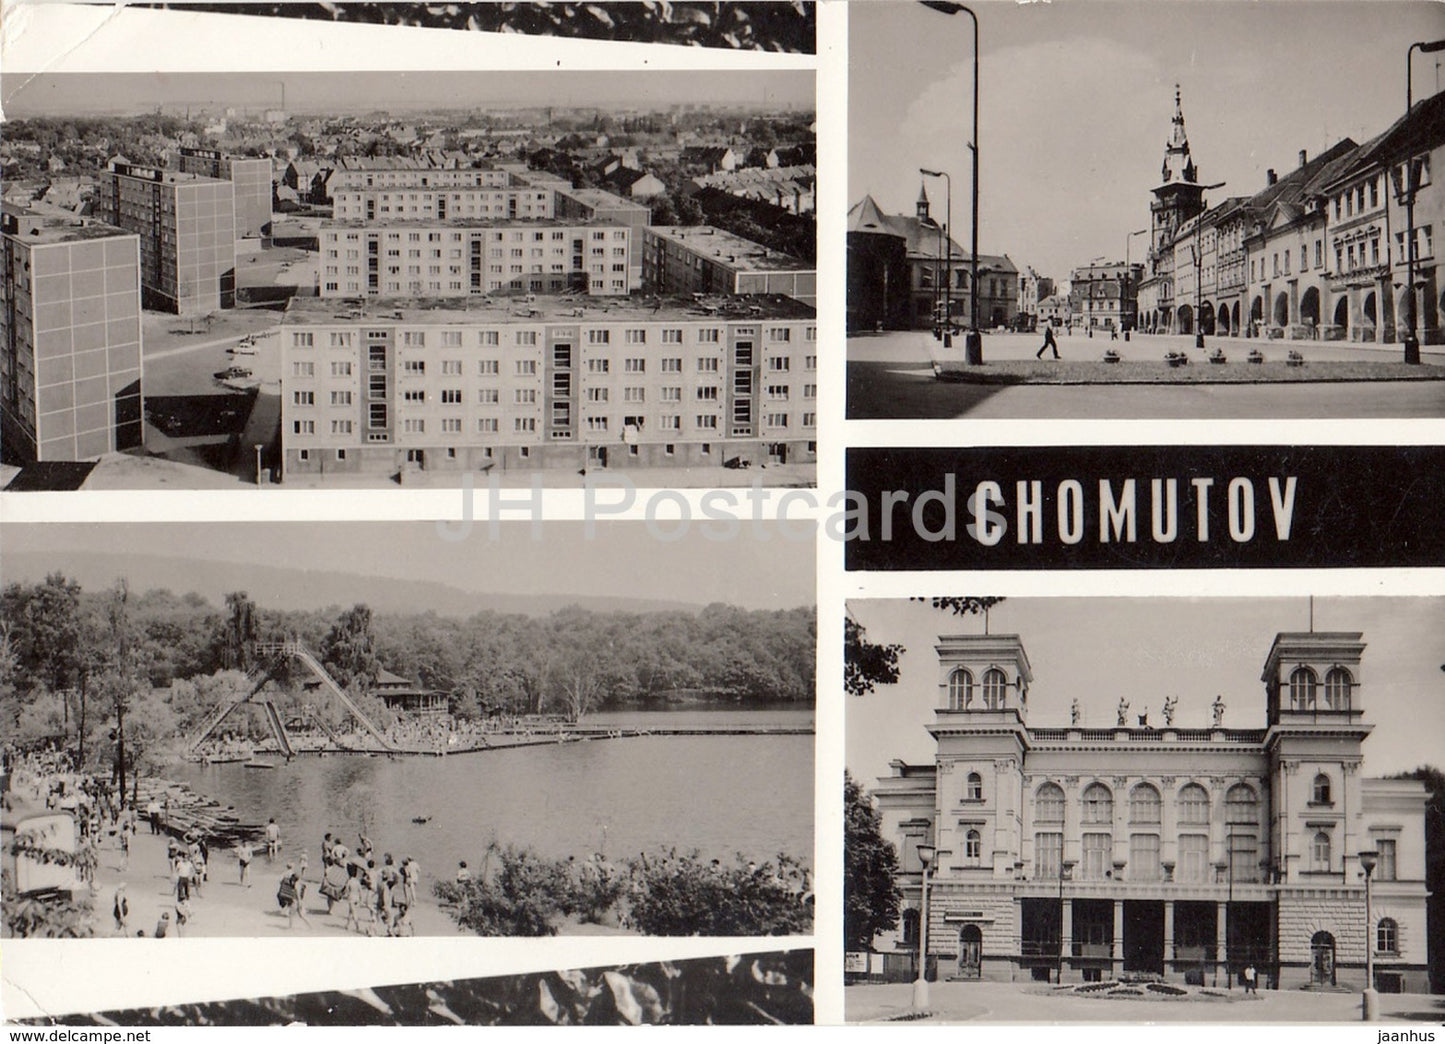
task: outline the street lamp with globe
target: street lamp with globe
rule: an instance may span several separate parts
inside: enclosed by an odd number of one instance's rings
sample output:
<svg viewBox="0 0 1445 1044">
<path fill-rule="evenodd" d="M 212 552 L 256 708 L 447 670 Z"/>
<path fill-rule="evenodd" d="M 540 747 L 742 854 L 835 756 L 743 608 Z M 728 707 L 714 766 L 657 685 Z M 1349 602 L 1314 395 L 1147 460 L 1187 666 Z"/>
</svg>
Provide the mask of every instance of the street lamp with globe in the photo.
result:
<svg viewBox="0 0 1445 1044">
<path fill-rule="evenodd" d="M 1379 1016 L 1379 997 L 1374 985 L 1373 953 L 1374 951 L 1372 905 L 1372 891 L 1371 886 L 1372 874 L 1378 862 L 1378 852 L 1374 850 L 1360 851 L 1358 858 L 1360 866 L 1365 878 L 1365 916 L 1366 982 L 1362 997 L 1362 1021 L 1377 1021 Z"/>
<path fill-rule="evenodd" d="M 919 929 L 919 957 L 917 977 L 914 983 L 913 991 L 912 1006 L 915 1011 L 922 1012 L 927 1010 L 929 1001 L 929 989 L 927 981 L 927 951 L 929 916 L 929 889 L 930 866 L 936 854 L 936 847 L 929 845 L 918 845 L 916 850 L 922 865 L 921 906 Z"/>
</svg>

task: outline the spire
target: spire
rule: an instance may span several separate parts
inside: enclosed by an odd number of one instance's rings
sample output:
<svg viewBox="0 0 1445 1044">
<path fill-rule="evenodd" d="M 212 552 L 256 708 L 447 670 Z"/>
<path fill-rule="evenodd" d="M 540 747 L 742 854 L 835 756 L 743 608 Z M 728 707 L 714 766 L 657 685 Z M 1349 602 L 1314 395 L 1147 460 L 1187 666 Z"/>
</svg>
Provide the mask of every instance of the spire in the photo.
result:
<svg viewBox="0 0 1445 1044">
<path fill-rule="evenodd" d="M 1166 183 L 1177 180 L 1193 184 L 1198 181 L 1198 170 L 1192 160 L 1182 110 L 1182 99 L 1180 84 L 1175 84 L 1175 110 L 1172 120 L 1172 130 L 1170 140 L 1166 147 L 1161 179 Z"/>
<path fill-rule="evenodd" d="M 919 220 L 924 221 L 930 221 L 930 202 L 926 192 L 926 185 L 920 182 L 920 191 L 916 205 L 916 215 Z"/>
</svg>

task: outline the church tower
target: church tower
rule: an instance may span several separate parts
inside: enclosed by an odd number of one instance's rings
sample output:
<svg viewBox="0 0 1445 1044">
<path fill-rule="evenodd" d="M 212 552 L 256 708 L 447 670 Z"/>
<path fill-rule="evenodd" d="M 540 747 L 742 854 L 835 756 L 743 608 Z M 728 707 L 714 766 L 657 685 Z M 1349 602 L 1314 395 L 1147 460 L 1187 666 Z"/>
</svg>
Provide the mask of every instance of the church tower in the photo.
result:
<svg viewBox="0 0 1445 1044">
<path fill-rule="evenodd" d="M 1151 204 L 1151 242 L 1154 253 L 1164 251 L 1182 224 L 1202 211 L 1202 189 L 1199 184 L 1198 169 L 1192 158 L 1182 113 L 1180 88 L 1176 83 L 1175 106 L 1171 136 L 1166 146 L 1161 175 L 1161 184 L 1152 191 L 1154 198 Z"/>
<path fill-rule="evenodd" d="M 916 216 L 919 221 L 926 224 L 931 224 L 932 220 L 930 214 L 930 202 L 926 192 L 926 186 L 920 183 L 920 192 L 916 204 Z"/>
</svg>

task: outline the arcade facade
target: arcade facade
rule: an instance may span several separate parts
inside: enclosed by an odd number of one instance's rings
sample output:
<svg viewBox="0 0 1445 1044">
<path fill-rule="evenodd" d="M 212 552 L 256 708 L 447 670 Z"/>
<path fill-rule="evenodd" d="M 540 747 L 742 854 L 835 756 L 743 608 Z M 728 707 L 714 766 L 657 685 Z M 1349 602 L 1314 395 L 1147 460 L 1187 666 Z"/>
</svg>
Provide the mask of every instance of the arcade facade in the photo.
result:
<svg viewBox="0 0 1445 1044">
<path fill-rule="evenodd" d="M 1080 982 L 1129 975 L 1226 988 L 1252 964 L 1266 988 L 1361 986 L 1368 946 L 1373 947 L 1377 989 L 1384 991 L 1427 991 L 1423 784 L 1365 777 L 1362 748 L 1373 727 L 1364 720 L 1360 633 L 1279 633 L 1267 653 L 1263 673 L 1268 726 L 1249 730 L 1229 727 L 1222 697 L 1212 706 L 1210 727 L 1176 727 L 1173 705 L 1152 725 L 1120 703 L 1114 728 L 1029 724 L 1030 663 L 1018 635 L 940 637 L 937 711 L 927 728 L 938 744 L 931 764 L 895 763 L 873 790 L 887 836 L 899 850 L 905 911 L 899 929 L 877 940 L 879 950 L 917 955 L 922 876 L 919 846 L 930 846 L 928 952 L 938 978 Z M 1373 922 L 1367 929 L 1360 852 L 1377 852 L 1373 881 Z"/>
</svg>

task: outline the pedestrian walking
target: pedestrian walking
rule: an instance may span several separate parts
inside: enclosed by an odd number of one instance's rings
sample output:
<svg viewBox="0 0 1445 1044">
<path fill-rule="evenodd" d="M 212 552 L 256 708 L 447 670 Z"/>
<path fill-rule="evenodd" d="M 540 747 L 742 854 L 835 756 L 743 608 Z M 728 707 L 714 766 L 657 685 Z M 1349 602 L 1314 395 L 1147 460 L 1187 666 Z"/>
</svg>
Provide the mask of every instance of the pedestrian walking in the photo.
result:
<svg viewBox="0 0 1445 1044">
<path fill-rule="evenodd" d="M 1243 973 L 1244 987 L 1246 993 L 1257 993 L 1257 973 L 1255 968 L 1252 963 L 1245 968 Z"/>
<path fill-rule="evenodd" d="M 273 816 L 269 820 L 265 829 L 266 849 L 268 862 L 274 860 L 280 849 L 279 829 Z"/>
<path fill-rule="evenodd" d="M 294 926 L 294 918 L 298 916 L 307 927 L 312 927 L 302 908 L 305 886 L 295 871 L 294 865 L 288 863 L 285 874 L 278 885 L 277 900 L 280 907 L 287 914 L 288 930 Z"/>
<path fill-rule="evenodd" d="M 1058 347 L 1053 331 L 1052 324 L 1045 326 L 1045 334 L 1043 343 L 1036 354 L 1036 358 L 1042 358 L 1043 354 L 1047 350 L 1052 350 L 1054 359 L 1060 359 Z"/>
<path fill-rule="evenodd" d="M 242 839 L 237 848 L 237 854 L 239 866 L 239 884 L 243 887 L 248 888 L 252 887 L 249 878 L 249 868 L 254 856 L 254 847 L 248 839 Z"/>
</svg>

